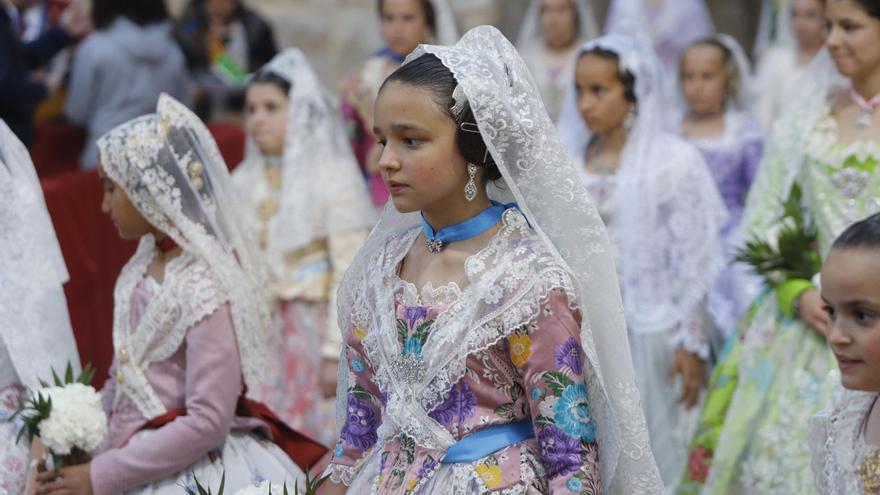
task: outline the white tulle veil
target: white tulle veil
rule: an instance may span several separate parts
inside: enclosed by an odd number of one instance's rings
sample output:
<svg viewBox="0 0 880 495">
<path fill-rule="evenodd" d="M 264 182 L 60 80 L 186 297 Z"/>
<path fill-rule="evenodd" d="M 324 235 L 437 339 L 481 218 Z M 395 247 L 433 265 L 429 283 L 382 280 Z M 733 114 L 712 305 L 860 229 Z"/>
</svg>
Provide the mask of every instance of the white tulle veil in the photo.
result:
<svg viewBox="0 0 880 495">
<path fill-rule="evenodd" d="M 331 234 L 356 229 L 369 229 L 374 225 L 375 219 L 365 183 L 346 137 L 346 132 L 332 95 L 323 87 L 308 61 L 299 49 L 289 47 L 263 67 L 260 72 L 270 72 L 290 83 L 282 160 L 282 176 L 278 213 L 269 221 L 269 235 L 266 249 L 277 257 Z M 233 183 L 247 185 L 255 183 L 254 177 L 264 174 L 265 158 L 252 138 L 248 135 L 244 162 L 233 172 Z"/>
<path fill-rule="evenodd" d="M 484 26 L 471 30 L 454 46 L 422 45 L 407 58 L 407 63 L 425 54 L 434 54 L 451 70 L 475 115 L 476 123 L 503 178 L 499 187 L 490 188 L 490 198 L 504 202 L 515 201 L 530 223 L 549 264 L 563 280 L 571 280 L 572 301 L 583 314 L 581 337 L 585 351 L 591 412 L 597 424 L 602 480 L 607 493 L 662 493 L 662 484 L 653 458 L 635 384 L 612 249 L 601 220 L 561 144 L 545 110 L 534 81 L 513 46 L 494 27 Z M 397 422 L 404 432 L 430 439 L 438 438 L 435 447 L 449 446 L 448 433 L 439 428 L 416 424 L 441 398 L 464 373 L 462 352 L 472 335 L 498 331 L 531 316 L 521 308 L 534 307 L 537 301 L 522 301 L 517 293 L 536 281 L 517 279 L 484 266 L 480 258 L 479 267 L 467 267 L 488 274 L 472 282 L 474 301 L 462 302 L 477 313 L 464 319 L 449 318 L 463 341 L 445 342 L 446 360 L 460 360 L 453 374 L 433 373 L 433 363 L 428 363 L 421 394 L 405 405 L 396 402 L 397 391 L 391 388 L 380 434 L 388 421 Z M 339 328 L 367 325 L 372 333 L 382 333 L 379 323 L 388 318 L 382 296 L 370 288 L 381 281 L 372 280 L 373 266 L 382 261 L 389 239 L 419 224 L 419 213 L 400 214 L 389 201 L 380 220 L 344 278 L 339 295 Z M 340 361 L 338 412 L 344 413 L 348 372 L 345 358 Z M 363 343 L 369 353 L 374 344 L 369 331 Z M 503 321 L 503 326 L 493 330 L 492 322 Z M 496 295 L 492 302 L 484 291 Z"/>
<path fill-rule="evenodd" d="M 0 335 L 21 383 L 30 388 L 39 388 L 39 380 L 51 380 L 51 369 L 62 374 L 69 362 L 78 373 L 80 363 L 70 323 L 63 285 L 68 279 L 68 273 L 35 169 L 27 150 L 4 121 L 0 120 L 0 249 L 4 255 L 0 259 Z"/>
<path fill-rule="evenodd" d="M 159 99 L 156 113 L 139 117 L 116 127 L 98 140 L 101 168 L 117 186 L 122 188 L 132 203 L 148 222 L 166 234 L 187 253 L 206 265 L 211 276 L 218 284 L 223 297 L 229 303 L 241 360 L 245 384 L 253 391 L 261 381 L 266 365 L 266 333 L 269 326 L 267 299 L 260 266 L 255 259 L 253 239 L 244 228 L 243 209 L 232 186 L 226 165 L 212 136 L 202 122 L 182 104 L 163 93 Z"/>
</svg>

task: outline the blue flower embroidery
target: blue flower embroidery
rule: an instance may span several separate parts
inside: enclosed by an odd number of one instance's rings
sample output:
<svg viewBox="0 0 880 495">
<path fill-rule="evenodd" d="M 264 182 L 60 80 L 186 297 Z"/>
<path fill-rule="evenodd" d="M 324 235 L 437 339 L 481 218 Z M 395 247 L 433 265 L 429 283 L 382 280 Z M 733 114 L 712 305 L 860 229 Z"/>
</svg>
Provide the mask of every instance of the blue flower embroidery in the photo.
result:
<svg viewBox="0 0 880 495">
<path fill-rule="evenodd" d="M 554 419 L 558 427 L 571 437 L 590 442 L 595 441 L 596 432 L 595 425 L 590 416 L 586 387 L 582 382 L 566 386 L 559 398 L 554 409 Z"/>
<path fill-rule="evenodd" d="M 405 340 L 403 352 L 405 354 L 412 354 L 417 356 L 421 354 L 422 348 L 422 343 L 420 339 L 416 337 L 410 337 Z"/>
<path fill-rule="evenodd" d="M 582 486 L 580 479 L 573 477 L 567 481 L 566 486 L 569 491 L 576 493 L 580 493 Z"/>
<path fill-rule="evenodd" d="M 358 373 L 362 373 L 365 369 L 365 367 L 364 362 L 359 359 L 355 358 L 350 361 L 351 368 L 354 372 Z"/>
<path fill-rule="evenodd" d="M 532 400 L 540 400 L 543 395 L 543 393 L 541 389 L 537 387 L 534 387 L 531 391 L 531 396 Z"/>
<path fill-rule="evenodd" d="M 342 443 L 338 444 L 334 450 L 334 453 L 335 457 L 342 457 L 344 454 L 344 448 L 342 444 L 340 444 Z"/>
</svg>

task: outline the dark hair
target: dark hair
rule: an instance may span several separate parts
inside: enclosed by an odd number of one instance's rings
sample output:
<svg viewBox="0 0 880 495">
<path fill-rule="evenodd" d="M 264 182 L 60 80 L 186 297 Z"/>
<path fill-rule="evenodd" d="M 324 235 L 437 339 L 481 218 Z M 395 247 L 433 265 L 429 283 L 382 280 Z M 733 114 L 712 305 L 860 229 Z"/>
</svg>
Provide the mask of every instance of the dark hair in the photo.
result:
<svg viewBox="0 0 880 495">
<path fill-rule="evenodd" d="M 837 237 L 832 246 L 833 249 L 863 248 L 876 249 L 880 249 L 880 213 L 876 213 L 868 217 L 849 226 Z"/>
<path fill-rule="evenodd" d="M 587 55 L 595 55 L 599 57 L 613 62 L 618 66 L 617 75 L 618 79 L 624 87 L 624 96 L 627 102 L 632 103 L 637 103 L 637 98 L 635 90 L 636 78 L 630 71 L 620 67 L 620 58 L 618 54 L 610 50 L 599 47 L 595 47 L 580 54 L 579 59 Z"/>
<path fill-rule="evenodd" d="M 880 19 L 880 2 L 877 0 L 852 0 L 856 3 L 869 15 L 877 19 Z M 827 3 L 827 0 L 820 0 L 820 2 L 824 7 Z"/>
<path fill-rule="evenodd" d="M 437 33 L 436 18 L 436 12 L 433 3 L 429 0 L 419 0 L 427 24 L 433 33 Z M 384 16 L 384 0 L 377 0 L 377 10 L 380 16 Z"/>
<path fill-rule="evenodd" d="M 727 97 L 732 98 L 736 97 L 739 93 L 741 85 L 741 79 L 742 75 L 739 72 L 739 68 L 732 52 L 726 45 L 717 39 L 712 37 L 706 37 L 698 40 L 690 44 L 682 52 L 679 58 L 679 67 L 682 67 L 684 59 L 688 50 L 695 47 L 702 46 L 714 47 L 721 51 L 723 67 L 725 73 Z"/>
<path fill-rule="evenodd" d="M 92 6 L 92 19 L 96 29 L 102 29 L 110 25 L 117 17 L 122 16 L 141 27 L 169 19 L 169 14 L 164 0 L 94 0 Z"/>
<path fill-rule="evenodd" d="M 467 162 L 472 163 L 482 169 L 484 181 L 496 180 L 501 178 L 500 172 L 477 127 L 475 117 L 468 103 L 457 117 L 451 110 L 454 103 L 452 95 L 458 83 L 453 74 L 435 54 L 424 54 L 394 71 L 385 81 L 382 87 L 393 81 L 425 89 L 431 93 L 434 101 L 456 124 L 456 142 L 459 150 Z"/>
<path fill-rule="evenodd" d="M 286 97 L 291 89 L 291 83 L 282 77 L 275 73 L 267 70 L 260 70 L 248 81 L 248 87 L 249 87 L 255 84 L 272 84 L 278 87 Z"/>
</svg>

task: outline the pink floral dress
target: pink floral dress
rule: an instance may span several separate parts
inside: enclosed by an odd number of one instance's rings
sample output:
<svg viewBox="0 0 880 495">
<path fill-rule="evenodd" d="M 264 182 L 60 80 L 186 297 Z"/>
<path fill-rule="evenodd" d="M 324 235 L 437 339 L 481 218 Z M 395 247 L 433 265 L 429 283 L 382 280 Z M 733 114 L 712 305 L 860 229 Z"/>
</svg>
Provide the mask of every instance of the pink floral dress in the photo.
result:
<svg viewBox="0 0 880 495">
<path fill-rule="evenodd" d="M 365 334 L 360 328 L 348 328 L 344 335 L 349 368 L 356 378 L 348 389 L 347 414 L 331 465 L 334 474 L 351 484 L 349 493 L 407 494 L 448 493 L 450 478 L 468 477 L 470 493 L 597 494 L 601 492 L 595 427 L 588 405 L 588 394 L 584 379 L 584 355 L 579 338 L 581 314 L 571 309 L 566 295 L 562 290 L 550 292 L 537 319 L 486 349 L 468 356 L 466 375 L 450 389 L 444 401 L 428 414 L 458 440 L 488 426 L 531 420 L 536 436 L 470 463 L 441 464 L 445 452 L 417 445 L 408 435 L 400 434 L 382 444 L 378 435 L 387 396 L 374 382 L 374 365 L 367 359 L 362 343 Z M 418 355 L 434 328 L 435 319 L 462 294 L 456 284 L 435 289 L 429 285 L 420 292 L 411 284 L 397 278 L 395 296 L 397 331 L 402 353 Z"/>
</svg>

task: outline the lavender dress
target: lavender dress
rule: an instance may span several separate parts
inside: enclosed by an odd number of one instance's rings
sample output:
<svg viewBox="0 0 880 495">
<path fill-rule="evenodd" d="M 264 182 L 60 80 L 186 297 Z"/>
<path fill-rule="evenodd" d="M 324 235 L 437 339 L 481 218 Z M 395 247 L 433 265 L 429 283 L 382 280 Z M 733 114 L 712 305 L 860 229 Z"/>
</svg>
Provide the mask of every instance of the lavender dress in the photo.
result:
<svg viewBox="0 0 880 495">
<path fill-rule="evenodd" d="M 761 285 L 760 279 L 745 264 L 733 262 L 737 249 L 745 242 L 738 230 L 746 198 L 751 184 L 757 172 L 763 149 L 763 140 L 760 127 L 756 121 L 744 113 L 737 111 L 728 111 L 725 116 L 724 130 L 721 135 L 709 138 L 686 138 L 700 150 L 709 166 L 729 213 L 729 220 L 722 230 L 727 267 L 721 272 L 709 297 L 708 304 L 709 312 L 717 328 L 725 338 L 729 336 L 735 328 L 737 322 L 757 295 Z"/>
</svg>

